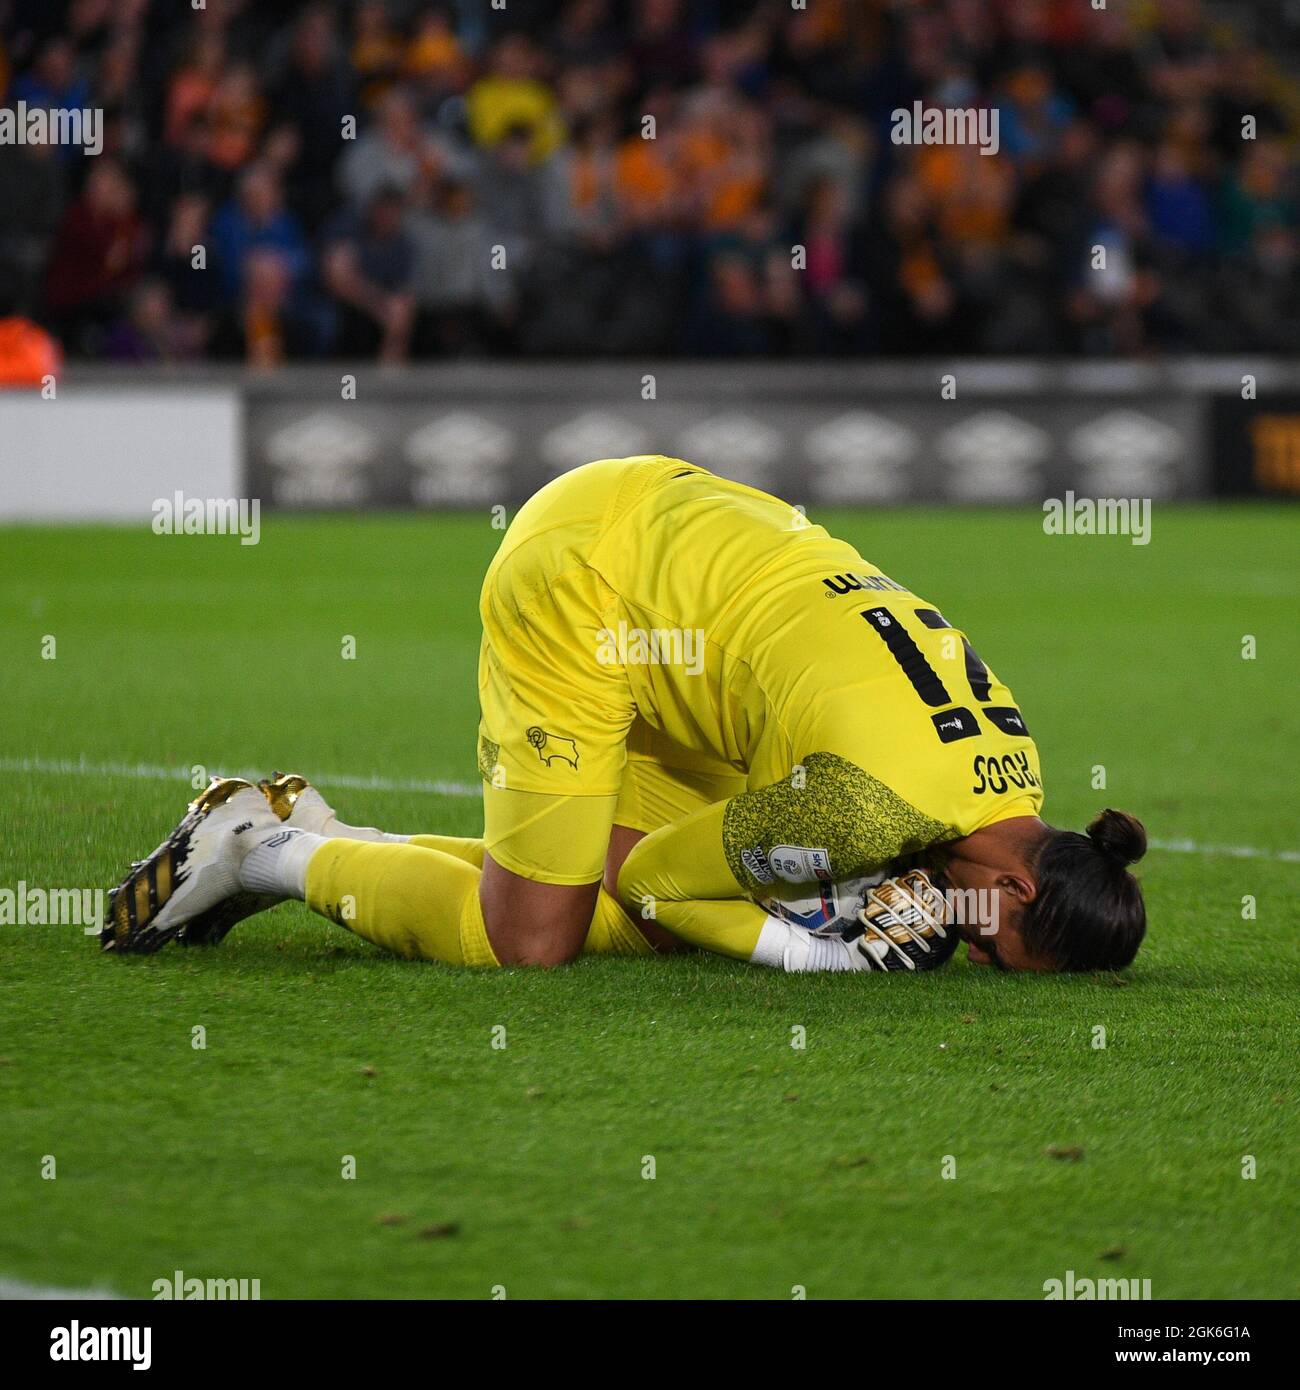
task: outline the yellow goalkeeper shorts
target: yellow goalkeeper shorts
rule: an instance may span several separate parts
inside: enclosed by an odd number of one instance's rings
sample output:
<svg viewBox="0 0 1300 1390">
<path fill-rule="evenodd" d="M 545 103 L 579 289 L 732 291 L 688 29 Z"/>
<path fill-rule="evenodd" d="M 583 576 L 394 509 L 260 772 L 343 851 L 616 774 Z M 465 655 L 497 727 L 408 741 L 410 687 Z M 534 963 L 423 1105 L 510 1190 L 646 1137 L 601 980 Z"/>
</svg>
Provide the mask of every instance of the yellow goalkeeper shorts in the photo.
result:
<svg viewBox="0 0 1300 1390">
<path fill-rule="evenodd" d="M 623 782 L 617 796 L 549 795 L 484 784 L 485 849 L 498 864 L 532 881 L 560 884 L 586 884 L 601 879 L 613 824 L 649 833 L 706 806 L 738 794 L 746 788 L 744 776 L 669 742 L 638 718 L 629 732 Z"/>
</svg>

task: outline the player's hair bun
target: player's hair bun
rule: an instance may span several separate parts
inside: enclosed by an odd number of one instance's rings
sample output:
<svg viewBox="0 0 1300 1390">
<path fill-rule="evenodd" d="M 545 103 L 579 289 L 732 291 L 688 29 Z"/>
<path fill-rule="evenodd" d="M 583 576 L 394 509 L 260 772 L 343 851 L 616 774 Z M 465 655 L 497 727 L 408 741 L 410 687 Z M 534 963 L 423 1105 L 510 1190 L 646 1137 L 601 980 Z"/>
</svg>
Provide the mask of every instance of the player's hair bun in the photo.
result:
<svg viewBox="0 0 1300 1390">
<path fill-rule="evenodd" d="M 1102 852 L 1122 865 L 1128 865 L 1142 858 L 1147 848 L 1147 836 L 1142 823 L 1135 817 L 1124 812 L 1109 808 L 1102 811 L 1087 827 L 1087 835 Z"/>
</svg>

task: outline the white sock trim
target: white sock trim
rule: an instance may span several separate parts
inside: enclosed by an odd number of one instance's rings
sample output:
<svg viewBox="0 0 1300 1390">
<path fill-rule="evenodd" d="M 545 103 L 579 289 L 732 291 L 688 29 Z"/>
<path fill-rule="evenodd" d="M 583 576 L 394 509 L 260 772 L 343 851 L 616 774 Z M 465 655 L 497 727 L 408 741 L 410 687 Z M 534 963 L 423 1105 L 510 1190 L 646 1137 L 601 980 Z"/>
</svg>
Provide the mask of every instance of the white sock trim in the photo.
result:
<svg viewBox="0 0 1300 1390">
<path fill-rule="evenodd" d="M 854 954 L 848 943 L 837 937 L 818 937 L 805 930 L 769 915 L 751 956 L 751 962 L 792 973 L 849 971 L 865 968 L 855 961 Z"/>
<path fill-rule="evenodd" d="M 785 951 L 792 943 L 794 929 L 788 924 L 772 916 L 768 916 L 750 958 L 751 962 L 777 969 L 783 969 Z"/>
<path fill-rule="evenodd" d="M 382 831 L 374 827 L 360 827 L 348 825 L 334 818 L 321 832 L 328 838 L 343 838 L 376 843 L 408 843 L 412 836 Z"/>
<path fill-rule="evenodd" d="M 291 827 L 328 838 L 342 838 L 379 843 L 409 841 L 410 836 L 394 834 L 371 827 L 352 826 L 339 820 L 336 814 L 316 788 L 308 786 L 299 794 L 291 812 L 288 823 Z"/>
<path fill-rule="evenodd" d="M 307 871 L 309 862 L 319 848 L 327 842 L 326 837 L 303 830 L 281 827 L 253 845 L 244 858 L 239 873 L 241 886 L 247 890 L 305 901 Z"/>
</svg>

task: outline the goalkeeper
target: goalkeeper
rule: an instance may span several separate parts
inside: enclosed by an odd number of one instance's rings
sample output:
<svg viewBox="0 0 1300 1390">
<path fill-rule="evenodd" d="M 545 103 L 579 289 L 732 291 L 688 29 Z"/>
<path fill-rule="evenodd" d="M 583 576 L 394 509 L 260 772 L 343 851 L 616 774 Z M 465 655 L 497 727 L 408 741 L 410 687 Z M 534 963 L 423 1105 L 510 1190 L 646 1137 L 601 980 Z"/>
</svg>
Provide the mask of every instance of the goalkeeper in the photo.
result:
<svg viewBox="0 0 1300 1390">
<path fill-rule="evenodd" d="M 114 890 L 105 946 L 149 950 L 169 939 L 214 940 L 247 913 L 292 897 L 398 954 L 468 965 L 564 964 L 586 950 L 642 954 L 684 944 L 787 970 L 869 969 L 871 956 L 839 936 L 814 936 L 753 901 L 778 891 L 881 873 L 900 860 L 929 867 L 945 887 L 997 905 L 990 923 L 959 925 L 974 958 L 1012 969 L 1117 969 L 1131 962 L 1146 929 L 1141 889 L 1126 867 L 1146 846 L 1138 821 L 1107 810 L 1082 835 L 1044 824 L 1039 756 L 1012 695 L 941 613 L 780 500 L 663 455 L 597 461 L 554 480 L 526 503 L 507 532 L 482 585 L 478 755 L 484 798 L 484 838 L 406 837 L 342 826 L 317 792 L 295 777 L 255 787 L 236 778 L 213 782 L 168 839 Z"/>
</svg>

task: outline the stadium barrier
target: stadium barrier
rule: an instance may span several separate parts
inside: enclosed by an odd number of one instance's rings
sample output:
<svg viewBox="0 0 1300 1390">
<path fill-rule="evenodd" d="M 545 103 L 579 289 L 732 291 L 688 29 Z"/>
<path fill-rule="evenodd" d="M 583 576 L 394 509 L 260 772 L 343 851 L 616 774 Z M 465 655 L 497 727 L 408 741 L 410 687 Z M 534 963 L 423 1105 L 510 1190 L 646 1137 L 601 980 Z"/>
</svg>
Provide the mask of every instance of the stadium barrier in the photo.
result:
<svg viewBox="0 0 1300 1390">
<path fill-rule="evenodd" d="M 60 384 L 54 399 L 44 399 L 38 392 L 0 391 L 0 521 L 149 520 L 154 499 L 172 496 L 178 490 L 195 497 L 238 497 L 246 483 L 241 437 L 244 403 L 237 385 L 193 382 L 171 388 L 142 383 L 140 378 L 100 381 L 88 378 Z"/>
<path fill-rule="evenodd" d="M 142 377 L 139 371 L 72 368 L 52 400 L 12 392 L 0 398 L 0 518 L 139 517 L 162 495 L 257 497 L 266 508 L 469 508 L 516 504 L 552 476 L 593 458 L 653 451 L 680 456 L 803 504 L 1016 504 L 1063 496 L 1171 498 L 1300 494 L 1300 362 L 1192 359 L 1178 362 L 832 362 L 691 364 L 474 362 L 394 371 L 344 366 L 291 367 L 269 376 L 207 370 Z"/>
</svg>

